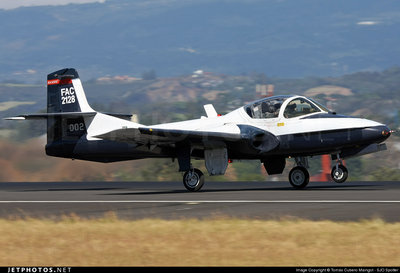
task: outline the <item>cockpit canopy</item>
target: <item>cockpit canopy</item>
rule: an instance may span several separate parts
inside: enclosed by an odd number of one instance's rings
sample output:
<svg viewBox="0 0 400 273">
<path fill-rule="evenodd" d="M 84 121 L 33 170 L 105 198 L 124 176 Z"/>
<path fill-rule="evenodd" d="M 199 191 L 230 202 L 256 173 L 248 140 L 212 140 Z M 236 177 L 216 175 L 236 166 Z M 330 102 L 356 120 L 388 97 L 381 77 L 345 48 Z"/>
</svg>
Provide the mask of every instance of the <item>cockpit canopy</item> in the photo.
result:
<svg viewBox="0 0 400 273">
<path fill-rule="evenodd" d="M 275 96 L 256 101 L 245 106 L 244 107 L 246 113 L 252 118 L 257 119 L 261 119 L 278 118 L 281 111 L 284 118 L 292 118 L 319 112 L 328 112 L 328 110 L 324 107 L 312 100 L 303 97 L 291 96 Z M 287 99 L 291 99 L 286 105 L 283 110 L 281 110 L 282 106 Z"/>
<path fill-rule="evenodd" d="M 256 119 L 275 118 L 279 116 L 280 109 L 284 101 L 290 97 L 284 96 L 275 96 L 277 97 L 272 97 L 256 101 L 256 102 L 246 105 L 245 108 L 246 113 L 251 117 Z"/>
</svg>

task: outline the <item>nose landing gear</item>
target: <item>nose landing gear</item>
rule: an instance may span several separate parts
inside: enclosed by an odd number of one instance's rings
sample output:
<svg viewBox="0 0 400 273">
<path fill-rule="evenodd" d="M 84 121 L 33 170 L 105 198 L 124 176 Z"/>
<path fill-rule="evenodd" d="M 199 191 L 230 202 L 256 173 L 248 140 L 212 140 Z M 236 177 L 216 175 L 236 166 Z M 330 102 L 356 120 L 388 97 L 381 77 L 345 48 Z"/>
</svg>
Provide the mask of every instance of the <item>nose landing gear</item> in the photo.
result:
<svg viewBox="0 0 400 273">
<path fill-rule="evenodd" d="M 333 167 L 332 169 L 331 176 L 334 182 L 338 183 L 342 183 L 346 181 L 348 176 L 348 172 L 347 168 L 343 165 L 339 165 L 341 164 L 338 165 Z"/>
<path fill-rule="evenodd" d="M 342 161 L 339 156 L 339 154 L 337 154 L 337 160 L 336 165 L 332 168 L 331 175 L 332 178 L 334 182 L 338 183 L 342 183 L 346 181 L 348 177 L 348 171 L 346 167 L 344 166 Z"/>
</svg>

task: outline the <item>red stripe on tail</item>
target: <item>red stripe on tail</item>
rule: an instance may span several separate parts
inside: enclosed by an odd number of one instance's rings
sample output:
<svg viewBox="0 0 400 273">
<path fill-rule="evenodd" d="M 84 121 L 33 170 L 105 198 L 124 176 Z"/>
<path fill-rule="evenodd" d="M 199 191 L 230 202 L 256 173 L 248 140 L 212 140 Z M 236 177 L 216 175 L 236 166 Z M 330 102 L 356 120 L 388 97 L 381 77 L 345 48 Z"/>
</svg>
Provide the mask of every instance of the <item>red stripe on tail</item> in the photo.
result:
<svg viewBox="0 0 400 273">
<path fill-rule="evenodd" d="M 47 85 L 56 85 L 60 83 L 60 80 L 58 79 L 51 79 L 53 80 L 48 80 L 47 83 Z"/>
</svg>

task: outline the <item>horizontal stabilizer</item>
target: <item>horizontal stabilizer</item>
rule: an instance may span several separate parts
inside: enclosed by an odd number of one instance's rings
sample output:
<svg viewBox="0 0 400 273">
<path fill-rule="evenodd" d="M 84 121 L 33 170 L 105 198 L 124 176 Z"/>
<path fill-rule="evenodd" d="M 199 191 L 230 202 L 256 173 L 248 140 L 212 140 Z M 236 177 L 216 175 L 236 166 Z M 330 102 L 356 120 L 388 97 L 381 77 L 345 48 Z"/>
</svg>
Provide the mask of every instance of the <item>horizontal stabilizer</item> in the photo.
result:
<svg viewBox="0 0 400 273">
<path fill-rule="evenodd" d="M 46 119 L 50 117 L 80 117 L 85 116 L 87 117 L 96 115 L 96 112 L 59 112 L 57 113 L 47 113 L 29 114 L 21 115 L 14 117 L 8 117 L 3 119 L 8 120 L 23 120 L 42 119 Z"/>
</svg>

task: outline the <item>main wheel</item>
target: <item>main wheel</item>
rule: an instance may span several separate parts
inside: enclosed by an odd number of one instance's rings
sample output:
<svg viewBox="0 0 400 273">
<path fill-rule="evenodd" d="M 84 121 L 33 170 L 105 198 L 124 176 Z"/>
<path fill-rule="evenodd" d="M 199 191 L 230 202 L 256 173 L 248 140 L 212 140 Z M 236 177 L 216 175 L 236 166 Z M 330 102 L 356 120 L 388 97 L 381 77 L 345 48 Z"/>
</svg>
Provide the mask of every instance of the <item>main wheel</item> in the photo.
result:
<svg viewBox="0 0 400 273">
<path fill-rule="evenodd" d="M 338 183 L 342 183 L 345 182 L 348 177 L 348 172 L 347 168 L 343 165 L 339 164 L 337 169 L 336 166 L 333 167 L 331 172 L 331 176 L 334 182 Z"/>
<path fill-rule="evenodd" d="M 297 166 L 292 169 L 289 174 L 289 181 L 292 186 L 297 189 L 301 189 L 306 187 L 308 185 L 309 181 L 309 173 L 306 168 L 299 166 Z"/>
<path fill-rule="evenodd" d="M 202 187 L 204 184 L 204 174 L 198 169 L 195 168 L 188 171 L 186 171 L 183 177 L 183 183 L 186 189 L 190 191 L 199 191 Z"/>
</svg>

